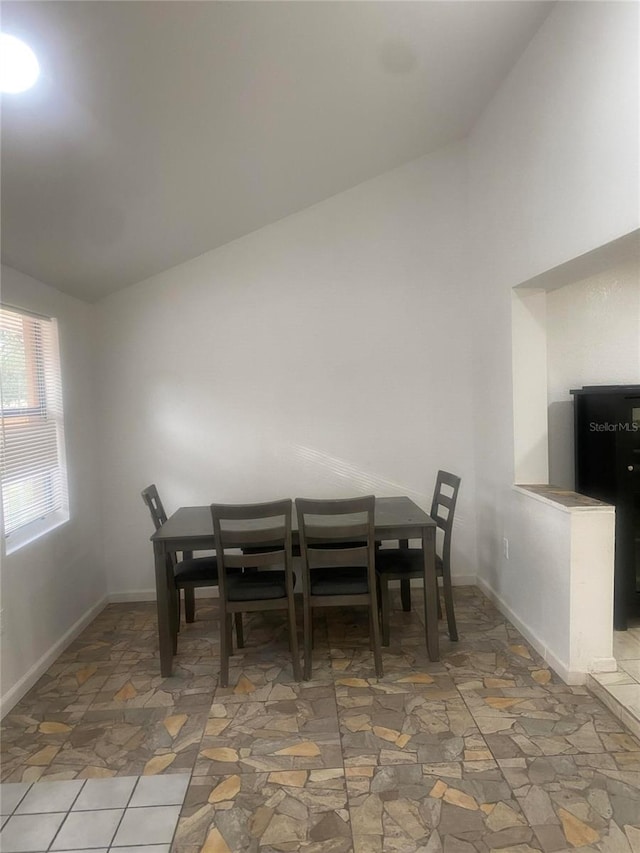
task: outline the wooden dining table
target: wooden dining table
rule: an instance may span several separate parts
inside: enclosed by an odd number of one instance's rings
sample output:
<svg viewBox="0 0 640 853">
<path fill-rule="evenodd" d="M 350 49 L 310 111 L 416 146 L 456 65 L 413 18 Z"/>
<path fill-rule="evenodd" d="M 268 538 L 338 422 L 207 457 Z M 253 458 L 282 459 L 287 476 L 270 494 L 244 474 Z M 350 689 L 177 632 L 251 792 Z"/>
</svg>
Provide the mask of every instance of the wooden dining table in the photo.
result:
<svg viewBox="0 0 640 853">
<path fill-rule="evenodd" d="M 167 554 L 178 551 L 185 552 L 208 551 L 216 549 L 210 506 L 189 506 L 179 508 L 151 537 L 154 552 L 161 676 L 168 677 L 172 674 L 173 645 L 171 631 L 171 603 L 170 584 L 174 582 L 168 572 Z M 382 541 L 417 539 L 421 540 L 424 559 L 424 581 L 423 588 L 424 600 L 426 645 L 430 660 L 435 661 L 439 660 L 439 648 L 437 614 L 437 581 L 435 563 L 435 521 L 412 500 L 407 496 L 376 497 L 375 514 L 375 541 Z M 294 546 L 298 539 L 297 525 L 294 511 L 293 528 Z"/>
</svg>

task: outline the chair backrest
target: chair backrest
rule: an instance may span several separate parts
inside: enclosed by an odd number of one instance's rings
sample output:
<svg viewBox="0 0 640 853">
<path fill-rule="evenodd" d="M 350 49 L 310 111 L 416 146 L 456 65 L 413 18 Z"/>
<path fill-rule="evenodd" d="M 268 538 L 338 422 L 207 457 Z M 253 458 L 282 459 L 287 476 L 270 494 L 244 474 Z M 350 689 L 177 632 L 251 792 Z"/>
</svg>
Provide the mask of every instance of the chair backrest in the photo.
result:
<svg viewBox="0 0 640 853">
<path fill-rule="evenodd" d="M 167 515 L 159 495 L 157 488 L 155 484 L 151 484 L 143 490 L 141 494 L 144 502 L 149 509 L 156 531 L 167 521 Z"/>
<path fill-rule="evenodd" d="M 211 505 L 218 568 L 220 596 L 227 600 L 227 570 L 237 568 L 265 568 L 277 566 L 285 568 L 287 585 L 291 584 L 291 593 L 293 589 L 292 548 L 292 499 L 287 499 L 262 503 L 237 505 L 217 504 Z"/>
<path fill-rule="evenodd" d="M 303 569 L 339 567 L 367 567 L 369 574 L 369 589 L 375 591 L 375 540 L 374 529 L 375 496 L 369 496 L 347 499 L 319 500 L 296 498 L 296 503 Z"/>
<path fill-rule="evenodd" d="M 461 478 L 451 473 L 438 470 L 430 514 L 439 528 L 443 530 L 444 534 L 442 559 L 448 566 L 450 559 L 451 537 L 457 500 Z M 451 488 L 451 494 L 446 494 L 443 487 Z"/>
<path fill-rule="evenodd" d="M 144 502 L 148 508 L 156 531 L 167 521 L 167 515 L 155 484 L 151 484 L 143 490 L 141 494 Z M 177 565 L 177 559 L 176 554 L 172 552 L 168 552 L 166 556 L 167 571 L 172 575 Z"/>
</svg>

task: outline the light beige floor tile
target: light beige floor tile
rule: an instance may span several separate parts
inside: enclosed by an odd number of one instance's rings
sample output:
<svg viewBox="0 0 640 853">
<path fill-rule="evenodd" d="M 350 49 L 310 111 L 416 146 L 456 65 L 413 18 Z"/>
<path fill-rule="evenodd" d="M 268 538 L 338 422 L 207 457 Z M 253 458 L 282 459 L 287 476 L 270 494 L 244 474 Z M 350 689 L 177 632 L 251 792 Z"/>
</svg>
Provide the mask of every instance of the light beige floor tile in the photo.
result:
<svg viewBox="0 0 640 853">
<path fill-rule="evenodd" d="M 640 682 L 640 659 L 638 660 L 621 660 L 619 663 L 619 668 L 635 679 L 635 681 Z"/>
<path fill-rule="evenodd" d="M 180 812 L 180 806 L 157 806 L 151 807 L 128 808 L 113 842 L 113 847 L 144 845 L 151 845 L 171 843 Z"/>
<path fill-rule="evenodd" d="M 84 780 L 72 780 L 45 783 L 32 786 L 16 810 L 16 814 L 34 814 L 60 812 L 69 810 L 80 792 L 84 784 Z"/>
<path fill-rule="evenodd" d="M 0 812 L 3 816 L 11 814 L 19 804 L 29 789 L 31 783 L 10 783 L 0 785 Z"/>
<path fill-rule="evenodd" d="M 617 672 L 592 673 L 592 677 L 600 684 L 604 686 L 616 685 L 617 684 L 632 684 L 636 683 L 635 679 L 627 672 L 620 668 Z M 619 666 L 621 667 L 623 662 L 619 662 Z"/>
<path fill-rule="evenodd" d="M 640 660 L 640 639 L 637 639 L 628 632 L 614 632 L 613 641 L 613 650 L 614 656 L 618 661 L 623 660 Z"/>
<path fill-rule="evenodd" d="M 108 847 L 114 836 L 123 815 L 123 809 L 108 809 L 83 812 L 70 812 L 56 837 L 51 849 L 55 851 L 81 849 L 99 847 Z"/>
<path fill-rule="evenodd" d="M 47 850 L 66 816 L 63 812 L 37 815 L 15 815 L 9 819 L 0 833 L 0 849 L 5 853 L 24 853 L 30 851 Z"/>
<path fill-rule="evenodd" d="M 628 685 L 612 685 L 608 687 L 609 692 L 617 699 L 632 713 L 640 720 L 640 684 L 630 684 Z"/>
</svg>

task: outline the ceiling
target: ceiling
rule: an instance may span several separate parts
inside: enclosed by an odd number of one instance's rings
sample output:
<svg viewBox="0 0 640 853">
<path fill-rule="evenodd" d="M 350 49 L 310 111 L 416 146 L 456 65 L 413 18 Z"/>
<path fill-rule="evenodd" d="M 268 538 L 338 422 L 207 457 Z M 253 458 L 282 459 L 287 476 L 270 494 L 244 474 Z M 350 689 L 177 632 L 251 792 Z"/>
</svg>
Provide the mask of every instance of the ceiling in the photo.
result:
<svg viewBox="0 0 640 853">
<path fill-rule="evenodd" d="M 2 261 L 61 290 L 90 301 L 194 257 L 466 135 L 551 8 L 547 2 L 143 2 L 48 2 L 3 2 L 2 29 L 26 40 L 37 54 L 43 72 L 37 85 L 27 93 L 2 96 Z"/>
</svg>

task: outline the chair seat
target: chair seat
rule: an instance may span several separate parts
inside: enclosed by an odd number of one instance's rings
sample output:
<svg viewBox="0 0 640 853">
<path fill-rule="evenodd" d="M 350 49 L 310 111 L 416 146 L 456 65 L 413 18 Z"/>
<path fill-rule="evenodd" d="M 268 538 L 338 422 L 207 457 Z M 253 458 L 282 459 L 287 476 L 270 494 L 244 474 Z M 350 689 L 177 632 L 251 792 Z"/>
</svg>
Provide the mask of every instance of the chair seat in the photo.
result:
<svg viewBox="0 0 640 853">
<path fill-rule="evenodd" d="M 368 593 L 367 568 L 336 567 L 329 569 L 314 569 L 311 573 L 310 587 L 312 595 L 322 596 L 337 595 L 359 595 Z"/>
<path fill-rule="evenodd" d="M 194 583 L 208 583 L 216 586 L 218 582 L 218 576 L 217 561 L 215 557 L 201 557 L 188 559 L 178 562 L 175 566 L 174 573 L 175 579 L 178 584 L 183 582 Z"/>
<path fill-rule="evenodd" d="M 207 585 L 218 585 L 218 570 L 216 557 L 210 557 L 192 558 L 178 562 L 175 567 L 174 574 L 177 586 L 183 583 Z M 240 573 L 241 569 L 232 569 L 228 572 L 232 574 Z"/>
<path fill-rule="evenodd" d="M 379 550 L 376 554 L 376 569 L 377 573 L 422 577 L 424 572 L 423 553 L 421 548 L 406 548 L 401 549 L 393 549 Z M 442 559 L 436 554 L 435 561 L 437 574 L 442 576 Z"/>
<path fill-rule="evenodd" d="M 278 570 L 273 571 L 255 571 L 228 578 L 228 585 L 227 596 L 229 601 L 241 601 L 268 600 L 286 598 L 286 591 L 285 572 Z"/>
</svg>

